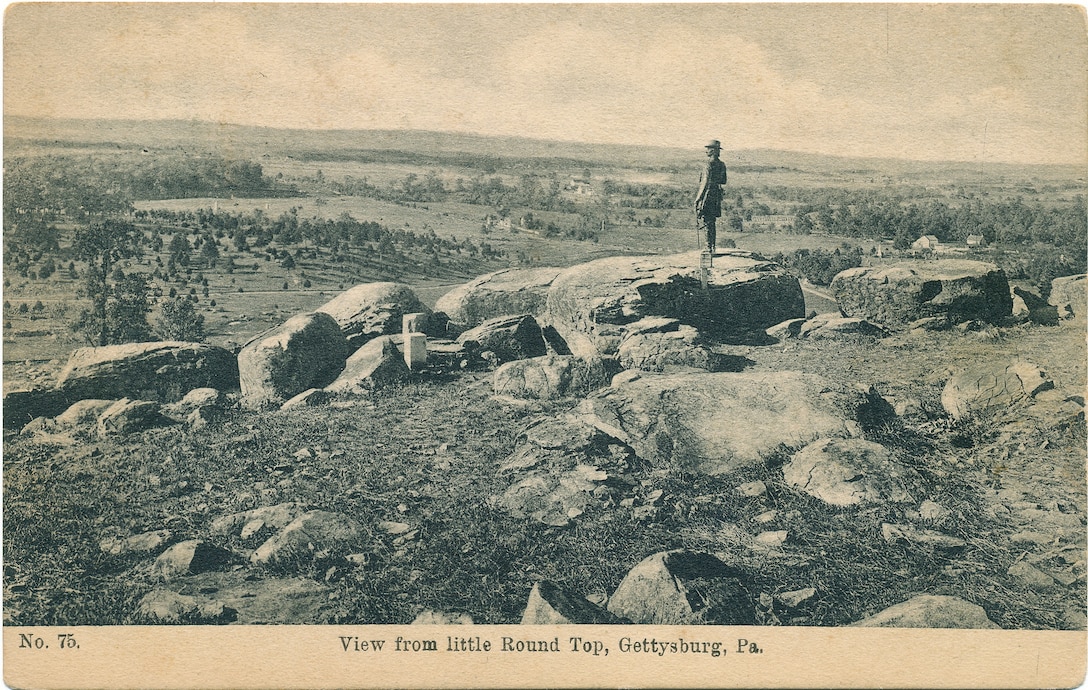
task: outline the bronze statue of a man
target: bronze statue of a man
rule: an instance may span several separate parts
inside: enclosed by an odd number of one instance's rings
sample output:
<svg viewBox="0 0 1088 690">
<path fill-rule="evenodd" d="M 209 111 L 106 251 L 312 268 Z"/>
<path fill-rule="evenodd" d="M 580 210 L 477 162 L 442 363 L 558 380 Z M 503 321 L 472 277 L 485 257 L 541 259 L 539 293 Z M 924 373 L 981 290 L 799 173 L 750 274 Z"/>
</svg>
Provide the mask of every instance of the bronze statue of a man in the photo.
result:
<svg viewBox="0 0 1088 690">
<path fill-rule="evenodd" d="M 719 140 L 712 140 L 705 146 L 708 161 L 700 177 L 699 189 L 694 205 L 698 227 L 704 236 L 705 240 L 705 249 L 712 254 L 715 250 L 716 240 L 716 221 L 721 215 L 722 185 L 726 184 L 727 178 L 726 166 L 719 158 L 721 148 Z"/>
</svg>

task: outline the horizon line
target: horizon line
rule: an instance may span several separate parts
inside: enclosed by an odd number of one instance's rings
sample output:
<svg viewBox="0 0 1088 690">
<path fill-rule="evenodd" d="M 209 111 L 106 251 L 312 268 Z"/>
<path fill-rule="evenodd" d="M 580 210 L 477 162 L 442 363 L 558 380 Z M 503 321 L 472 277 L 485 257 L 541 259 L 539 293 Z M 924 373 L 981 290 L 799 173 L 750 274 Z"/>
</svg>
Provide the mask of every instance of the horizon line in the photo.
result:
<svg viewBox="0 0 1088 690">
<path fill-rule="evenodd" d="M 196 118 L 61 117 L 4 113 L 4 120 L 14 118 L 39 121 L 88 123 L 95 122 L 181 124 L 196 124 L 212 127 L 216 127 L 287 132 L 309 132 L 342 133 L 359 132 L 382 133 L 412 133 L 470 137 L 481 139 L 510 140 L 521 140 L 544 145 L 551 144 L 598 147 L 618 147 L 626 149 L 663 149 L 675 152 L 690 151 L 701 152 L 703 148 L 700 144 L 689 147 L 666 144 L 620 143 L 567 139 L 541 138 L 520 134 L 489 134 L 471 131 L 404 128 L 328 127 L 300 127 L 217 122 Z M 722 149 L 734 153 L 762 151 L 829 158 L 838 160 L 879 161 L 920 164 L 1028 167 L 1051 168 L 1074 168 L 1088 172 L 1088 161 L 1080 163 L 1069 162 L 1063 163 L 1029 162 L 1002 160 L 966 160 L 927 158 L 907 158 L 883 155 L 844 155 L 819 151 L 764 147 Z"/>
</svg>

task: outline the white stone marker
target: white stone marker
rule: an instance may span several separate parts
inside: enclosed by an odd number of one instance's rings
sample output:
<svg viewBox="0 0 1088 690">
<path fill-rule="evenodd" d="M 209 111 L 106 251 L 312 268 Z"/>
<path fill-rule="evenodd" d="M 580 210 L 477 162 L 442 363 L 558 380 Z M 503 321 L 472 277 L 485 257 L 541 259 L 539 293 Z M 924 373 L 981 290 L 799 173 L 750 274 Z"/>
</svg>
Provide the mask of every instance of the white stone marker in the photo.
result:
<svg viewBox="0 0 1088 690">
<path fill-rule="evenodd" d="M 426 335 L 421 332 L 424 313 L 412 313 L 404 315 L 402 320 L 404 357 L 409 369 L 414 370 L 421 368 L 426 365 L 427 355 Z"/>
</svg>

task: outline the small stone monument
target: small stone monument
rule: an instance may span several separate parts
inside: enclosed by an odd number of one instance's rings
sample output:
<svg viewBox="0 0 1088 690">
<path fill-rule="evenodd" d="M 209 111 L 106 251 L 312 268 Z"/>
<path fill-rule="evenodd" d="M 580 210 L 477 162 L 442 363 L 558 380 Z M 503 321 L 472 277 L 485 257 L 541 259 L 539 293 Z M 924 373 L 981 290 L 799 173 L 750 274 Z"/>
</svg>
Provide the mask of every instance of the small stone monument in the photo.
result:
<svg viewBox="0 0 1088 690">
<path fill-rule="evenodd" d="M 713 256 L 712 252 L 708 250 L 703 250 L 700 255 L 700 280 L 702 289 L 706 290 L 708 285 L 709 270 L 713 265 Z"/>
<path fill-rule="evenodd" d="M 412 313 L 403 315 L 403 344 L 405 361 L 410 370 L 418 370 L 426 365 L 427 357 L 427 350 L 426 335 L 422 332 L 423 320 L 427 316 L 423 313 Z"/>
</svg>

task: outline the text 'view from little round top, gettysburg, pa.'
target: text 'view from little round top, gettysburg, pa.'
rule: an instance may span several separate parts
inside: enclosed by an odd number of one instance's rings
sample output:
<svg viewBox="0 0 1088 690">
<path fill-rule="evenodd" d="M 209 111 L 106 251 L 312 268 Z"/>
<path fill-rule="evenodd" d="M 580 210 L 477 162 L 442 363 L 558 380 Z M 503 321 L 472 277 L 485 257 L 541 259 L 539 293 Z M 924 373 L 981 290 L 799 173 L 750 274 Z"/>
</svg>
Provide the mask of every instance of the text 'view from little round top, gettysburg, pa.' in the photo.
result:
<svg viewBox="0 0 1088 690">
<path fill-rule="evenodd" d="M 416 132 L 269 130 L 162 121 L 61 121 L 6 117 L 4 176 L 4 617 L 14 625 L 214 623 L 621 623 L 1085 629 L 1085 214 L 1083 170 L 1070 166 L 915 162 L 750 150 L 605 146 Z"/>
</svg>

